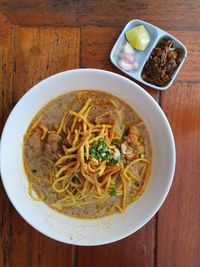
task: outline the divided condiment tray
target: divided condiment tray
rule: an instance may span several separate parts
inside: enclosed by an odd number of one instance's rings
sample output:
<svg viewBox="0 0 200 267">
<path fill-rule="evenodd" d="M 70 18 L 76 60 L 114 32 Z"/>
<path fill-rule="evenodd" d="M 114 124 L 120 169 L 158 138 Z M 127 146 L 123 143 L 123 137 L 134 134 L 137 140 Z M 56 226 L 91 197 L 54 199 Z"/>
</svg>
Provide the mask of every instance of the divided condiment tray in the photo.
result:
<svg viewBox="0 0 200 267">
<path fill-rule="evenodd" d="M 151 87 L 155 89 L 161 90 L 165 90 L 169 88 L 173 82 L 177 75 L 185 60 L 187 54 L 187 50 L 185 46 L 178 40 L 173 36 L 159 28 L 151 24 L 141 20 L 135 19 L 128 22 L 128 23 L 124 28 L 112 49 L 110 56 L 111 61 L 116 67 L 129 76 L 142 83 Z M 163 37 L 168 37 L 172 39 L 174 43 L 174 46 L 183 50 L 181 62 L 173 73 L 170 81 L 165 85 L 161 87 L 158 86 L 153 84 L 149 83 L 142 79 L 142 76 L 141 76 L 143 68 L 149 57 L 152 51 L 156 46 L 158 43 L 160 39 L 165 38 Z M 125 33 L 129 30 L 140 25 L 144 25 L 149 34 L 150 38 L 150 41 L 148 45 L 144 51 L 139 51 L 135 49 L 135 60 L 138 64 L 138 68 L 134 70 L 128 71 L 125 70 L 120 67 L 117 62 L 119 53 L 122 48 L 123 45 L 126 41 Z"/>
</svg>

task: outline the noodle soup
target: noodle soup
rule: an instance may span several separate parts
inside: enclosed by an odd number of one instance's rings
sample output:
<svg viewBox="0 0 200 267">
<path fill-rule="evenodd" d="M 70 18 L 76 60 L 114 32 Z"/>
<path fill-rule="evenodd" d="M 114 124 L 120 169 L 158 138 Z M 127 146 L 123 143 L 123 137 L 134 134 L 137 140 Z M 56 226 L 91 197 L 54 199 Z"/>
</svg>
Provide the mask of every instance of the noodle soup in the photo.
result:
<svg viewBox="0 0 200 267">
<path fill-rule="evenodd" d="M 24 137 L 24 164 L 29 183 L 29 194 L 35 200 L 44 201 L 47 205 L 56 210 L 67 215 L 84 218 L 93 218 L 105 216 L 118 211 L 123 212 L 126 208 L 128 204 L 136 200 L 144 191 L 147 184 L 151 166 L 151 147 L 149 135 L 144 122 L 132 107 L 120 99 L 114 96 L 104 92 L 87 90 L 80 90 L 59 96 L 48 103 L 38 112 L 32 121 Z"/>
</svg>

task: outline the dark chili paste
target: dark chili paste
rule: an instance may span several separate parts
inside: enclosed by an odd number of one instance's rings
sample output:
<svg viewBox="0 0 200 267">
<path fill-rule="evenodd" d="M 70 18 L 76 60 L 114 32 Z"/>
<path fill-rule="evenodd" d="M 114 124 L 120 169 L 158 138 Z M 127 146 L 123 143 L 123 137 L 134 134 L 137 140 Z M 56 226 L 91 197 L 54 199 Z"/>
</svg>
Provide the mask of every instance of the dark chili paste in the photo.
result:
<svg viewBox="0 0 200 267">
<path fill-rule="evenodd" d="M 142 79 L 149 83 L 156 85 L 161 87 L 165 85 L 172 79 L 172 75 L 180 63 L 182 59 L 182 54 L 183 50 L 180 48 L 174 47 L 174 44 L 172 39 L 167 37 L 161 39 L 150 55 L 143 69 L 142 74 Z"/>
</svg>

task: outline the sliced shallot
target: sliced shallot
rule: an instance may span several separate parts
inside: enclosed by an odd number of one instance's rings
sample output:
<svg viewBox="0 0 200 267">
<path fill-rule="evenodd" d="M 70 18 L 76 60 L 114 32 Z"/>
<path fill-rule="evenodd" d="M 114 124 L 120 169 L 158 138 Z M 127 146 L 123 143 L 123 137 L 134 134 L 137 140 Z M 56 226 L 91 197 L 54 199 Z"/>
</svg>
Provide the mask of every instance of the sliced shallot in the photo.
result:
<svg viewBox="0 0 200 267">
<path fill-rule="evenodd" d="M 126 53 L 130 54 L 134 54 L 134 49 L 131 45 L 130 43 L 126 42 L 126 43 L 123 47 L 123 52 Z"/>
<path fill-rule="evenodd" d="M 127 71 L 133 70 L 138 68 L 138 63 L 135 62 L 134 50 L 132 46 L 127 42 L 122 46 L 122 48 L 118 56 L 119 57 L 118 62 L 117 62 L 119 66 L 123 69 Z"/>
<path fill-rule="evenodd" d="M 127 60 L 129 64 L 130 62 L 130 64 L 134 63 L 134 55 L 129 53 L 121 52 L 119 54 L 119 58 L 124 59 L 122 60 Z"/>
<path fill-rule="evenodd" d="M 128 71 L 133 70 L 133 64 L 130 64 L 127 60 L 123 59 L 119 59 L 118 61 L 118 65 L 123 69 Z"/>
</svg>

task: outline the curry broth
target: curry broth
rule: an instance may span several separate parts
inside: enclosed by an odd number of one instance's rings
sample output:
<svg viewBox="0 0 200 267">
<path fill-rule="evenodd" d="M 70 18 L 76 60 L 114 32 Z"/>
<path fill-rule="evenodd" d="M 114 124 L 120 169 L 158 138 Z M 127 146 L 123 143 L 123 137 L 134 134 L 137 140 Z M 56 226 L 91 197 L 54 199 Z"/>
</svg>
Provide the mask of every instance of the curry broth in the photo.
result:
<svg viewBox="0 0 200 267">
<path fill-rule="evenodd" d="M 151 158 L 151 147 L 149 135 L 146 127 L 143 121 L 134 109 L 125 102 L 118 98 L 110 94 L 100 91 L 83 90 L 79 91 L 74 91 L 57 97 L 46 104 L 36 115 L 32 121 L 25 135 L 24 142 L 24 161 L 25 169 L 31 188 L 28 188 L 33 191 L 32 196 L 38 197 L 52 208 L 67 215 L 84 218 L 94 218 L 108 215 L 120 210 L 120 206 L 123 196 L 120 192 L 124 190 L 121 186 L 121 191 L 113 188 L 120 188 L 120 174 L 115 174 L 114 180 L 115 184 L 110 186 L 107 190 L 108 194 L 106 198 L 97 197 L 95 199 L 88 194 L 86 198 L 76 204 L 68 205 L 68 200 L 67 196 L 73 200 L 73 196 L 65 192 L 61 193 L 55 192 L 52 187 L 54 181 L 57 168 L 54 164 L 64 153 L 61 147 L 66 146 L 66 149 L 70 149 L 70 145 L 65 142 L 67 134 L 61 131 L 58 135 L 58 140 L 55 133 L 58 131 L 59 126 L 65 112 L 68 107 L 75 112 L 79 112 L 87 100 L 91 98 L 92 107 L 88 114 L 87 120 L 92 123 L 96 120 L 106 120 L 106 116 L 110 115 L 115 123 L 115 129 L 119 136 L 118 140 L 120 144 L 113 151 L 119 150 L 120 156 L 119 162 L 115 163 L 115 166 L 119 165 L 123 168 L 133 160 L 143 158 L 149 162 L 148 172 L 145 179 L 147 180 L 150 172 Z M 141 184 L 138 187 L 142 187 L 144 181 L 142 181 L 143 160 L 134 165 L 134 170 L 141 179 L 141 181 L 131 180 L 131 185 L 127 185 L 126 198 L 127 205 L 137 199 L 140 194 L 133 195 L 131 192 L 137 190 L 137 183 Z M 138 140 L 135 141 L 140 144 L 141 153 L 137 152 L 137 148 L 131 143 L 129 148 L 129 133 L 124 138 L 123 135 L 133 124 L 138 134 Z M 71 114 L 65 118 L 65 125 L 68 130 L 72 126 L 74 118 Z M 82 175 L 78 173 L 73 182 L 78 184 L 78 178 L 83 179 Z M 39 126 L 32 131 L 30 130 L 39 119 Z M 113 167 L 107 161 L 105 170 Z M 45 133 L 44 129 L 48 129 L 48 136 L 44 137 Z M 123 145 L 126 146 L 126 153 L 122 151 Z M 66 198 L 66 201 L 59 201 L 62 197 Z M 51 141 L 52 134 L 55 140 Z M 104 118 L 101 114 L 107 114 Z M 58 142 L 62 139 L 62 144 Z M 113 146 L 113 140 L 110 146 Z M 99 161 L 94 158 L 93 160 Z M 55 204 L 59 202 L 59 205 Z"/>
</svg>

